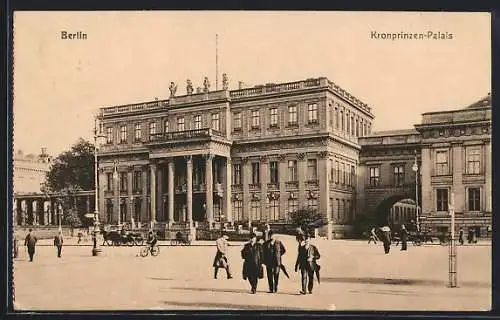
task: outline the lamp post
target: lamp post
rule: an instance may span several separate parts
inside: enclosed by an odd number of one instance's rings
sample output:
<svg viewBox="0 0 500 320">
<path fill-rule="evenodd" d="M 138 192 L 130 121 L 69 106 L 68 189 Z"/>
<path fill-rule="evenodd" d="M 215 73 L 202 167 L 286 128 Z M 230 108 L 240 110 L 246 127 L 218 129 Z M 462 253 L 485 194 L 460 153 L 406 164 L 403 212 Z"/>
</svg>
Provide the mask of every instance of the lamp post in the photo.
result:
<svg viewBox="0 0 500 320">
<path fill-rule="evenodd" d="M 98 158 L 97 154 L 98 150 L 98 139 L 103 137 L 98 130 L 99 125 L 98 124 L 98 120 L 95 116 L 94 131 L 94 178 L 95 186 L 94 184 L 95 192 L 94 218 L 94 227 L 92 239 L 93 239 L 93 243 L 92 256 L 96 256 L 102 251 L 98 246 L 97 242 L 98 228 L 99 223 L 98 216 L 99 191 L 98 180 Z"/>
<path fill-rule="evenodd" d="M 417 153 L 415 150 L 415 161 L 412 167 L 412 169 L 415 173 L 415 195 L 416 215 L 416 223 L 417 231 L 420 232 L 420 225 L 419 214 L 418 195 L 418 173 L 419 167 L 417 161 Z"/>
</svg>

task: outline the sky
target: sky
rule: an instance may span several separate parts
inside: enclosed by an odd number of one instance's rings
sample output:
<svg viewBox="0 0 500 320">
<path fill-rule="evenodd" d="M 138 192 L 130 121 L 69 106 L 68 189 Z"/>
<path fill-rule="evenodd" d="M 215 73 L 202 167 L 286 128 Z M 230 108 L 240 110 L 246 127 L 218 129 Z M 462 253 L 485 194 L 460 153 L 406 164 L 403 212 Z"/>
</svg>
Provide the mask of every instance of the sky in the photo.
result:
<svg viewBox="0 0 500 320">
<path fill-rule="evenodd" d="M 195 88 L 202 85 L 204 76 L 208 76 L 213 90 L 216 82 L 215 35 L 218 34 L 219 78 L 222 73 L 228 73 L 231 89 L 236 89 L 240 80 L 249 85 L 289 82 L 315 77 L 325 76 L 370 106 L 375 116 L 373 131 L 408 129 L 421 122 L 421 113 L 462 108 L 491 92 L 491 30 L 489 13 L 320 12 L 177 11 L 97 12 L 14 12 L 14 105 L 14 150 L 22 149 L 26 153 L 39 153 L 43 146 L 52 156 L 67 150 L 81 137 L 91 141 L 95 114 L 102 107 L 168 98 L 170 81 L 178 84 L 178 94 L 185 94 L 186 79 L 191 79 Z M 425 33 L 451 35 L 451 39 L 377 39 L 377 33 Z M 87 40 L 61 40 L 61 31 L 87 33 Z"/>
</svg>

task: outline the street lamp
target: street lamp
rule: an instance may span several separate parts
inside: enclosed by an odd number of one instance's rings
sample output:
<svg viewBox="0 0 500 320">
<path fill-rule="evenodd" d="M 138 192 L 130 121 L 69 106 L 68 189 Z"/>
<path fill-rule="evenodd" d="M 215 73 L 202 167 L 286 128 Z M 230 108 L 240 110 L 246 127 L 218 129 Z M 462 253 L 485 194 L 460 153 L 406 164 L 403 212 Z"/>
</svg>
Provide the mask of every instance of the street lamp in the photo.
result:
<svg viewBox="0 0 500 320">
<path fill-rule="evenodd" d="M 98 128 L 99 126 L 97 117 L 95 117 L 94 130 L 94 174 L 95 186 L 94 184 L 95 192 L 94 218 L 93 242 L 92 256 L 96 256 L 102 251 L 98 246 L 97 242 L 98 226 L 99 225 L 98 218 L 98 205 L 99 201 L 98 200 L 99 196 L 98 189 L 98 158 L 97 154 L 98 150 L 98 139 L 105 137 L 99 134 Z"/>
<path fill-rule="evenodd" d="M 412 167 L 412 169 L 415 173 L 415 190 L 416 218 L 416 223 L 417 231 L 420 232 L 419 210 L 418 201 L 418 173 L 419 167 L 417 161 L 417 153 L 415 150 L 415 161 Z"/>
</svg>

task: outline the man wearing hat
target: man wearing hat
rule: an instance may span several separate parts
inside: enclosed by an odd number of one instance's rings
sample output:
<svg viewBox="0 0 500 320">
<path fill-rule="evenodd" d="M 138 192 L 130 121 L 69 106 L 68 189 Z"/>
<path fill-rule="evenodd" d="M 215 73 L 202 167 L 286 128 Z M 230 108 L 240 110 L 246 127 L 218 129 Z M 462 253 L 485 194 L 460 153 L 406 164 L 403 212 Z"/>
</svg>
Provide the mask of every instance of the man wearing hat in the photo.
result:
<svg viewBox="0 0 500 320">
<path fill-rule="evenodd" d="M 25 245 L 27 248 L 30 260 L 30 262 L 33 262 L 33 260 L 35 253 L 35 249 L 37 240 L 36 236 L 33 235 L 31 227 L 25 239 Z"/>
<path fill-rule="evenodd" d="M 299 268 L 301 272 L 301 289 L 300 294 L 305 295 L 306 293 L 306 288 L 307 286 L 308 293 L 311 294 L 313 289 L 314 273 L 316 273 L 319 283 L 319 270 L 320 268 L 316 261 L 321 257 L 317 248 L 317 247 L 309 243 L 309 236 L 306 232 L 303 237 L 303 241 L 299 244 L 297 260 L 296 259 L 295 270 L 297 272 Z"/>
<path fill-rule="evenodd" d="M 257 289 L 258 279 L 263 279 L 263 269 L 262 265 L 263 261 L 263 254 L 262 245 L 257 242 L 257 237 L 255 233 L 252 233 L 250 237 L 251 237 L 249 242 L 245 244 L 241 252 L 241 255 L 244 260 L 243 267 L 243 279 L 246 280 L 247 278 L 251 286 L 251 293 L 255 294 Z"/>
<path fill-rule="evenodd" d="M 267 275 L 269 287 L 269 293 L 273 293 L 277 292 L 278 283 L 279 279 L 279 275 L 282 264 L 282 255 L 285 254 L 286 250 L 282 242 L 276 239 L 273 231 L 269 229 L 268 233 L 269 239 L 264 244 L 263 250 L 264 254 L 264 263 L 266 266 Z"/>
<path fill-rule="evenodd" d="M 227 277 L 227 279 L 231 279 L 232 277 L 230 270 L 230 269 L 227 258 L 227 253 L 229 244 L 228 242 L 228 238 L 229 238 L 227 234 L 223 234 L 220 238 L 216 240 L 217 253 L 216 254 L 214 258 L 213 267 L 215 268 L 214 273 L 214 279 L 217 279 L 217 275 L 218 271 L 219 268 L 223 268 L 226 269 Z"/>
</svg>

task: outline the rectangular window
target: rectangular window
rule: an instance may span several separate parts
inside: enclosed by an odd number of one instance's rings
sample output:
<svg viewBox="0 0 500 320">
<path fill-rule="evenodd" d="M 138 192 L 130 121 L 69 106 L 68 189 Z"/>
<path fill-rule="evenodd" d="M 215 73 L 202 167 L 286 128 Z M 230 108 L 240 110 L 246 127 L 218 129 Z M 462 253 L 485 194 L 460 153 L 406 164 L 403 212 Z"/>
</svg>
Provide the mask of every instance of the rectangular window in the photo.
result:
<svg viewBox="0 0 500 320">
<path fill-rule="evenodd" d="M 251 208 L 251 216 L 252 220 L 256 221 L 260 221 L 261 219 L 261 207 L 260 200 L 252 200 L 250 210 Z"/>
<path fill-rule="evenodd" d="M 351 135 L 354 136 L 355 136 L 355 125 L 354 116 L 351 116 Z"/>
<path fill-rule="evenodd" d="M 241 113 L 239 112 L 235 113 L 234 114 L 234 130 L 236 131 L 241 130 L 242 126 L 242 122 Z"/>
<path fill-rule="evenodd" d="M 345 209 L 346 205 L 345 203 L 345 199 L 342 199 L 341 206 L 340 216 L 340 220 L 342 224 L 345 223 Z"/>
<path fill-rule="evenodd" d="M 251 113 L 252 123 L 251 121 L 252 128 L 259 128 L 260 126 L 260 111 L 258 110 L 252 110 Z"/>
<path fill-rule="evenodd" d="M 120 191 L 127 191 L 128 181 L 127 176 L 127 172 L 120 172 Z"/>
<path fill-rule="evenodd" d="M 341 127 L 341 131 L 344 132 L 345 128 L 344 114 L 343 110 L 340 110 L 340 115 Z"/>
<path fill-rule="evenodd" d="M 133 192 L 141 192 L 142 190 L 142 172 L 140 171 L 134 171 L 133 176 Z"/>
<path fill-rule="evenodd" d="M 441 188 L 443 189 L 436 189 L 436 210 L 439 211 L 448 211 L 448 189 Z"/>
<path fill-rule="evenodd" d="M 318 121 L 318 105 L 315 103 L 308 105 L 308 123 L 317 123 Z"/>
<path fill-rule="evenodd" d="M 241 183 L 241 164 L 233 164 L 233 180 L 232 184 L 236 185 L 240 185 Z"/>
<path fill-rule="evenodd" d="M 468 211 L 480 211 L 480 188 L 468 188 L 468 194 L 467 192 L 468 198 Z"/>
<path fill-rule="evenodd" d="M 342 174 L 342 184 L 346 184 L 347 183 L 346 174 L 345 163 L 342 163 L 342 170 L 341 168 Z"/>
<path fill-rule="evenodd" d="M 393 180 L 394 186 L 402 186 L 404 183 L 404 166 L 402 165 L 395 165 L 393 168 Z"/>
<path fill-rule="evenodd" d="M 480 174 L 480 160 L 481 154 L 479 149 L 470 149 L 472 150 L 468 150 L 467 157 L 467 174 Z"/>
<path fill-rule="evenodd" d="M 194 118 L 194 130 L 198 130 L 202 129 L 202 116 L 200 115 L 195 115 Z"/>
<path fill-rule="evenodd" d="M 244 220 L 243 216 L 243 212 L 242 207 L 243 207 L 242 202 L 242 200 L 234 200 L 233 203 L 233 211 L 232 213 L 235 220 L 236 221 L 242 221 Z"/>
<path fill-rule="evenodd" d="M 297 112 L 297 106 L 293 105 L 295 106 L 289 106 L 288 109 L 288 125 L 297 125 L 298 121 Z"/>
<path fill-rule="evenodd" d="M 338 131 L 339 127 L 339 112 L 338 108 L 335 108 L 335 129 L 337 129 Z"/>
<path fill-rule="evenodd" d="M 335 161 L 335 169 L 336 167 L 335 172 L 336 172 L 335 175 L 335 181 L 338 185 L 339 181 L 340 171 L 340 166 L 339 161 Z"/>
<path fill-rule="evenodd" d="M 278 221 L 280 217 L 279 216 L 279 209 L 280 207 L 279 200 L 275 199 L 271 199 L 269 203 L 269 219 L 272 221 Z"/>
<path fill-rule="evenodd" d="M 120 143 L 123 143 L 127 141 L 127 127 L 126 125 L 122 125 L 120 128 Z"/>
<path fill-rule="evenodd" d="M 140 141 L 142 137 L 142 133 L 141 124 L 139 123 L 137 124 L 135 124 L 134 137 L 134 138 L 136 142 Z"/>
<path fill-rule="evenodd" d="M 329 180 L 333 182 L 334 180 L 334 164 L 333 159 L 331 159 L 329 160 L 330 166 L 330 175 Z"/>
<path fill-rule="evenodd" d="M 355 166 L 351 165 L 351 185 L 355 187 L 356 187 L 357 183 L 356 178 Z"/>
<path fill-rule="evenodd" d="M 107 127 L 106 130 L 106 142 L 109 144 L 113 143 L 113 128 L 111 127 Z"/>
<path fill-rule="evenodd" d="M 109 172 L 107 174 L 107 191 L 109 192 L 113 191 L 113 173 Z"/>
<path fill-rule="evenodd" d="M 184 117 L 178 117 L 177 120 L 177 131 L 184 131 L 185 129 L 185 124 L 184 119 L 185 121 Z"/>
<path fill-rule="evenodd" d="M 295 160 L 289 160 L 288 163 L 288 181 L 293 182 L 294 182 L 298 181 L 297 174 L 297 161 Z"/>
<path fill-rule="evenodd" d="M 278 166 L 278 162 L 276 161 L 270 161 L 269 165 L 270 175 L 270 183 L 277 184 L 279 183 L 279 177 Z"/>
<path fill-rule="evenodd" d="M 307 174 L 308 180 L 317 180 L 317 160 L 315 159 L 308 159 L 307 162 Z"/>
<path fill-rule="evenodd" d="M 163 122 L 163 132 L 165 133 L 169 132 L 169 123 L 168 119 L 164 119 Z"/>
<path fill-rule="evenodd" d="M 151 190 L 151 170 L 148 169 L 146 172 L 146 181 L 147 193 L 150 194 Z M 148 207 L 150 207 L 149 205 Z"/>
<path fill-rule="evenodd" d="M 277 127 L 278 125 L 278 109 L 276 108 L 271 108 L 270 111 L 270 127 Z"/>
<path fill-rule="evenodd" d="M 149 133 L 150 137 L 156 134 L 156 122 L 151 122 L 149 125 Z"/>
<path fill-rule="evenodd" d="M 374 187 L 379 185 L 379 167 L 370 167 L 370 186 L 374 186 Z"/>
<path fill-rule="evenodd" d="M 298 199 L 288 199 L 287 204 L 287 218 L 298 209 Z"/>
<path fill-rule="evenodd" d="M 212 130 L 219 131 L 220 131 L 220 124 L 219 113 L 215 113 L 213 114 L 212 115 L 211 122 L 211 126 Z"/>
<path fill-rule="evenodd" d="M 446 151 L 437 151 L 436 154 L 436 175 L 447 175 L 449 174 L 448 165 L 448 152 Z"/>
<path fill-rule="evenodd" d="M 254 162 L 253 164 L 252 162 L 252 184 L 256 185 L 260 184 L 260 165 L 258 162 Z"/>
<path fill-rule="evenodd" d="M 317 209 L 318 203 L 318 202 L 317 198 L 311 198 L 307 199 L 307 207 L 310 209 Z"/>
<path fill-rule="evenodd" d="M 337 212 L 336 213 L 336 222 L 341 222 L 340 218 L 341 216 L 341 206 L 340 199 L 337 198 L 336 201 Z"/>
<path fill-rule="evenodd" d="M 346 126 L 346 133 L 349 135 L 351 132 L 350 127 L 350 123 L 349 112 L 346 112 L 346 120 L 345 118 Z"/>
<path fill-rule="evenodd" d="M 359 122 L 357 118 L 356 120 L 356 124 L 355 128 L 356 128 L 355 136 L 358 137 L 359 137 Z"/>
</svg>

